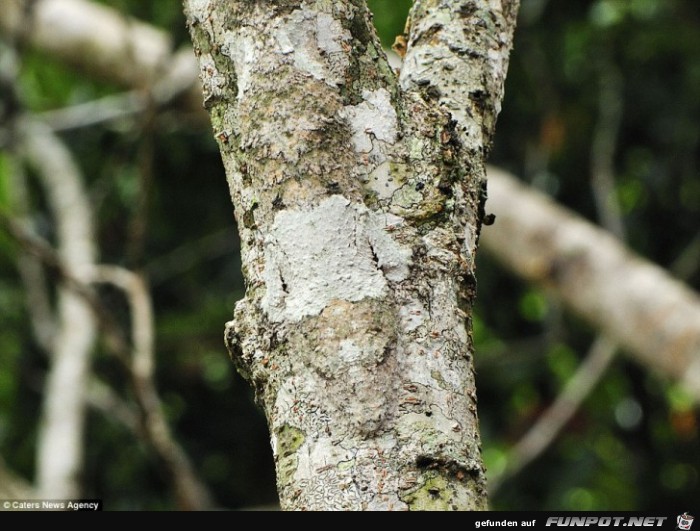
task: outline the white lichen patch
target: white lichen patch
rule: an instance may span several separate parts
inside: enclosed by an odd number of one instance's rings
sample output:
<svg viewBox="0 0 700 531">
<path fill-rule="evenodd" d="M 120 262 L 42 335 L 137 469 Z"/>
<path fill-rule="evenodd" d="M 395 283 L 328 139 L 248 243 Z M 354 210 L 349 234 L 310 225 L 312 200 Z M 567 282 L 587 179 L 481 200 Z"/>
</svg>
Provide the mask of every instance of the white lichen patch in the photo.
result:
<svg viewBox="0 0 700 531">
<path fill-rule="evenodd" d="M 251 84 L 253 73 L 256 68 L 259 55 L 259 48 L 254 39 L 251 35 L 247 35 L 244 27 L 244 29 L 237 33 L 226 31 L 223 36 L 222 53 L 230 58 L 234 63 L 234 67 L 237 77 L 237 83 L 238 87 L 237 98 L 240 100 L 249 88 Z"/>
<path fill-rule="evenodd" d="M 407 184 L 401 187 L 393 196 L 392 203 L 396 206 L 409 210 L 415 206 L 420 204 L 423 199 L 423 195 L 412 186 Z"/>
<path fill-rule="evenodd" d="M 278 213 L 271 229 L 265 240 L 265 270 L 263 276 L 267 289 L 260 303 L 269 319 L 275 322 L 287 321 L 296 322 L 309 315 L 317 315 L 334 299 L 354 302 L 367 298 L 380 298 L 386 293 L 387 280 L 401 281 L 409 274 L 410 250 L 405 249 L 393 240 L 386 231 L 387 224 L 400 224 L 401 218 L 384 214 L 371 213 L 364 205 L 354 205 L 342 196 L 335 195 L 323 200 L 319 205 L 309 210 L 288 210 Z"/>
<path fill-rule="evenodd" d="M 474 261 L 474 257 L 476 253 L 477 239 L 477 234 L 476 227 L 471 224 L 467 224 L 464 229 L 464 238 L 463 249 L 469 265 L 471 270 L 473 267 Z"/>
<path fill-rule="evenodd" d="M 324 13 L 319 13 L 316 22 L 316 31 L 319 48 L 328 54 L 343 52 L 342 42 L 350 40 L 351 36 L 348 31 L 343 28 L 339 21 L 328 14 Z"/>
<path fill-rule="evenodd" d="M 391 101 L 390 93 L 384 87 L 373 91 L 363 90 L 363 97 L 364 101 L 358 105 L 348 106 L 340 111 L 341 117 L 349 122 L 352 132 L 352 141 L 356 151 L 360 153 L 370 153 L 373 147 L 372 138 L 391 144 L 396 141 L 397 131 L 397 116 Z"/>
<path fill-rule="evenodd" d="M 427 147 L 427 142 L 421 139 L 413 138 L 410 142 L 410 147 L 409 156 L 411 160 L 422 160 L 424 157 L 424 153 Z"/>
<path fill-rule="evenodd" d="M 447 418 L 439 408 L 433 406 L 429 408 L 432 415 L 428 418 L 424 413 L 409 413 L 401 416 L 398 420 L 397 432 L 399 440 L 410 443 L 402 445 L 402 450 L 408 455 L 415 455 L 416 448 L 420 448 L 418 453 L 425 455 L 452 455 L 457 456 L 461 453 L 459 449 L 463 446 L 461 434 L 453 430 L 455 419 Z"/>
<path fill-rule="evenodd" d="M 402 306 L 400 310 L 401 326 L 402 329 L 407 332 L 411 332 L 415 330 L 424 323 L 425 319 L 426 311 L 424 307 L 420 301 L 416 299 Z"/>
<path fill-rule="evenodd" d="M 344 340 L 340 342 L 338 352 L 339 357 L 345 364 L 349 365 L 356 364 L 364 359 L 363 350 L 353 340 Z"/>
<path fill-rule="evenodd" d="M 375 168 L 369 175 L 368 187 L 374 191 L 379 199 L 390 199 L 398 187 L 395 181 L 392 177 L 390 171 L 391 166 L 389 162 L 385 161 Z"/>
<path fill-rule="evenodd" d="M 200 76 L 203 86 L 203 92 L 205 99 L 222 97 L 225 93 L 227 87 L 226 78 L 220 74 L 213 58 L 211 54 L 207 53 L 202 55 L 199 59 L 200 71 Z"/>
<path fill-rule="evenodd" d="M 276 32 L 275 36 L 280 54 L 292 56 L 294 67 L 332 86 L 342 84 L 344 80 L 344 73 L 349 64 L 349 60 L 346 53 L 343 49 L 343 43 L 351 39 L 350 33 L 335 19 L 331 15 L 298 9 L 291 13 L 279 27 Z"/>
<path fill-rule="evenodd" d="M 369 219 L 369 230 L 367 235 L 377 260 L 377 265 L 382 271 L 386 279 L 395 282 L 400 282 L 408 278 L 412 252 L 409 248 L 398 245 L 390 235 L 388 231 L 395 229 L 404 223 L 404 219 L 391 213 L 371 213 Z"/>
<path fill-rule="evenodd" d="M 211 0 L 188 0 L 187 5 L 189 13 L 191 13 L 194 18 L 197 14 L 204 13 L 211 13 Z"/>
</svg>

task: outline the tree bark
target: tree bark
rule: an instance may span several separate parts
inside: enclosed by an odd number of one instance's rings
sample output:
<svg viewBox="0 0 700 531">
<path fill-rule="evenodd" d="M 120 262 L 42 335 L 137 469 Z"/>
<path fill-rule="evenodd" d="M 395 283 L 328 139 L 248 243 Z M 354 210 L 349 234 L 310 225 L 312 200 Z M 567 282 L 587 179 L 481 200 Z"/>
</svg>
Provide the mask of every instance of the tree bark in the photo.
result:
<svg viewBox="0 0 700 531">
<path fill-rule="evenodd" d="M 226 342 L 239 371 L 249 380 L 268 419 L 283 509 L 485 509 L 487 504 L 476 411 L 470 318 L 475 293 L 474 260 L 484 203 L 484 158 L 500 99 L 515 18 L 516 1 L 416 1 L 412 12 L 413 28 L 407 35 L 409 61 L 399 81 L 388 64 L 363 0 L 261 2 L 186 0 L 186 15 L 200 65 L 205 101 L 224 161 L 241 238 L 246 293 L 226 328 Z"/>
</svg>

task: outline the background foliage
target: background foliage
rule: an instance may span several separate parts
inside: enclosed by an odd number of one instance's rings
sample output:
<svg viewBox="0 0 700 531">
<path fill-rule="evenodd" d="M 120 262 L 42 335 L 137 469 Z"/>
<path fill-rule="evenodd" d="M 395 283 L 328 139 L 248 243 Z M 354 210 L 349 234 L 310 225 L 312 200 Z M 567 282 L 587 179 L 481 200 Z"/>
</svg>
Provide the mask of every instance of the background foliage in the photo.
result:
<svg viewBox="0 0 700 531">
<path fill-rule="evenodd" d="M 695 0 L 524 0 L 492 162 L 504 166 L 591 220 L 597 219 L 589 178 L 592 141 L 599 119 L 600 79 L 614 79 L 623 106 L 615 154 L 616 193 L 623 212 L 629 245 L 642 255 L 679 273 L 697 290 L 700 283 L 700 128 L 700 15 Z M 243 290 L 233 216 L 219 155 L 209 132 L 169 114 L 154 119 L 138 117 L 62 133 L 86 175 L 98 222 L 103 262 L 121 264 L 147 272 L 156 309 L 158 382 L 173 429 L 223 507 L 237 508 L 273 503 L 276 499 L 272 459 L 264 418 L 253 404 L 249 388 L 234 372 L 222 343 L 223 324 Z M 558 440 L 528 470 L 505 483 L 491 502 L 498 509 L 687 509 L 700 500 L 698 412 L 681 390 L 620 356 Z M 492 473 L 504 469 L 508 450 L 558 394 L 587 351 L 595 333 L 566 313 L 545 293 L 510 276 L 482 252 L 479 267 L 479 300 L 475 325 L 480 412 L 485 460 Z M 15 264 L 18 250 L 0 233 L 0 453 L 16 472 L 33 478 L 36 430 L 47 360 L 33 339 Z M 112 418 L 94 412 L 89 419 L 85 488 L 89 496 L 103 498 L 107 508 L 173 508 L 162 469 L 145 447 Z M 22 54 L 21 93 L 25 106 L 37 113 L 118 92 L 117 88 L 85 76 L 35 51 Z M 102 0 L 106 4 L 170 31 L 177 45 L 188 42 L 179 2 L 143 2 L 139 0 Z M 410 0 L 369 0 L 379 32 L 388 46 L 401 31 Z M 123 373 L 103 351 L 93 358 L 96 372 L 127 395 Z M 52 225 L 38 187 L 31 185 L 34 215 L 45 237 L 52 238 Z M 102 295 L 125 322 L 129 316 L 120 295 L 105 289 Z M 0 154 L 0 203 L 7 201 L 8 157 Z M 133 236 L 137 220 L 147 223 L 143 243 Z"/>
</svg>

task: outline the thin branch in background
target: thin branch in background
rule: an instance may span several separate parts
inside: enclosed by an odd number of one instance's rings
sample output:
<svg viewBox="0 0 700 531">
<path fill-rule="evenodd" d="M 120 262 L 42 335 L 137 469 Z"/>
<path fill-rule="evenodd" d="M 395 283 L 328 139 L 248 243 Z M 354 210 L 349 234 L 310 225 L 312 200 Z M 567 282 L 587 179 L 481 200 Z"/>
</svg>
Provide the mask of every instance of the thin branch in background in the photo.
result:
<svg viewBox="0 0 700 531">
<path fill-rule="evenodd" d="M 509 452 L 506 467 L 500 476 L 492 479 L 489 485 L 489 491 L 491 495 L 495 494 L 506 480 L 514 476 L 525 468 L 548 448 L 580 407 L 581 404 L 594 388 L 605 373 L 614 357 L 617 348 L 615 344 L 603 336 L 599 336 L 595 341 L 584 360 L 573 377 L 568 381 L 564 389 L 551 406 L 540 416 L 535 424 L 517 443 Z"/>
<path fill-rule="evenodd" d="M 6 499 L 13 499 L 17 500 L 34 498 L 36 495 L 31 485 L 25 480 L 8 469 L 2 457 L 0 457 L 0 498 Z"/>
<path fill-rule="evenodd" d="M 38 115 L 39 119 L 50 127 L 53 131 L 58 132 L 87 127 L 131 117 L 144 111 L 148 104 L 148 96 L 141 91 L 130 91 L 122 94 L 112 95 L 95 100 L 55 110 L 46 111 Z"/>
<path fill-rule="evenodd" d="M 162 404 L 156 389 L 154 379 L 154 334 L 153 315 L 150 296 L 141 276 L 123 268 L 115 266 L 97 266 L 93 274 L 93 282 L 106 283 L 118 288 L 126 295 L 131 309 L 131 322 L 133 350 L 130 374 L 135 394 L 143 416 L 143 427 L 147 437 L 172 476 L 179 505 L 183 509 L 205 509 L 213 506 L 212 498 L 204 484 L 199 480 L 188 457 L 173 437 L 166 419 Z"/>
<path fill-rule="evenodd" d="M 39 259 L 51 276 L 58 279 L 66 288 L 74 293 L 87 303 L 96 316 L 101 330 L 105 337 L 106 346 L 114 353 L 130 352 L 130 347 L 126 341 L 117 322 L 99 299 L 94 289 L 75 277 L 67 268 L 62 259 L 54 249 L 48 243 L 1 210 L 0 211 L 0 226 L 21 248 L 25 252 Z M 124 365 L 129 366 L 128 357 L 120 355 L 119 359 Z"/>
<path fill-rule="evenodd" d="M 77 294 L 58 288 L 55 319 L 49 318 L 49 323 L 56 322 L 51 339 L 44 330 L 37 330 L 37 339 L 51 353 L 51 362 L 44 395 L 37 444 L 37 478 L 39 494 L 47 497 L 70 498 L 79 496 L 84 454 L 84 436 L 85 418 L 84 385 L 96 332 L 92 312 Z M 68 268 L 74 272 L 92 262 L 96 254 L 90 206 L 83 189 L 82 176 L 70 152 L 49 128 L 24 116 L 22 112 L 23 107 L 17 86 L 20 60 L 15 47 L 2 45 L 2 89 L 10 105 L 3 108 L 7 139 L 11 152 L 36 170 L 38 180 L 45 192 L 46 200 L 53 214 L 59 251 Z M 31 294 L 41 299 L 41 272 L 34 263 L 26 262 L 20 266 L 25 282 L 40 282 Z M 30 3 L 25 4 L 22 21 L 31 26 Z M 39 300 L 40 312 L 47 313 L 46 300 Z"/>
<path fill-rule="evenodd" d="M 617 192 L 615 184 L 615 169 L 614 160 L 623 111 L 622 78 L 617 67 L 605 56 L 600 62 L 599 97 L 599 117 L 595 128 L 591 152 L 591 184 L 597 211 L 602 226 L 624 241 L 626 239 L 622 213 L 617 196 Z"/>
<path fill-rule="evenodd" d="M 93 126 L 132 118 L 152 108 L 160 111 L 195 87 L 198 79 L 198 71 L 194 55 L 189 47 L 173 54 L 172 67 L 150 90 L 133 90 L 119 94 L 106 96 L 98 99 L 54 110 L 46 111 L 37 116 L 54 131 L 58 132 Z M 186 112 L 184 107 L 178 114 L 179 117 Z M 201 117 L 202 112 L 196 112 L 197 116 Z M 202 122 L 202 119 L 193 122 Z M 201 107 L 201 95 L 199 99 Z"/>
<path fill-rule="evenodd" d="M 56 223 L 60 252 L 4 213 L 0 213 L 0 222 L 23 249 L 42 261 L 60 279 L 58 307 L 59 323 L 58 333 L 52 339 L 52 365 L 48 375 L 44 397 L 44 415 L 39 434 L 38 471 L 40 492 L 49 497 L 71 498 L 79 495 L 79 479 L 82 462 L 83 427 L 88 393 L 95 403 L 105 405 L 106 394 L 87 390 L 88 362 L 95 331 L 92 322 L 94 317 L 105 333 L 107 345 L 128 369 L 142 416 L 143 431 L 157 455 L 161 457 L 172 476 L 179 507 L 187 509 L 211 508 L 211 497 L 180 446 L 173 440 L 153 380 L 153 320 L 149 296 L 145 287 L 134 283 L 139 277 L 125 270 L 95 268 L 92 264 L 95 252 L 91 213 L 82 184 L 82 177 L 70 153 L 47 125 L 28 117 L 12 121 L 8 129 L 10 141 L 16 141 L 19 151 L 35 169 L 43 186 Z M 126 292 L 132 307 L 133 355 L 115 320 L 101 303 L 94 290 L 82 279 L 91 273 L 98 279 L 116 285 L 130 274 L 129 282 L 120 286 Z M 142 248 L 145 231 L 142 214 L 146 208 L 153 153 L 151 147 L 141 152 L 142 187 L 132 232 L 135 255 Z M 163 76 L 152 95 L 160 105 L 168 103 L 164 98 L 175 98 L 197 79 L 193 75 L 188 86 L 182 82 L 184 68 L 178 68 L 173 75 Z M 134 113 L 142 103 L 134 93 L 129 93 L 127 102 Z M 74 123 L 86 120 L 85 107 L 71 117 Z M 100 101 L 100 109 L 114 109 L 114 100 Z M 123 420 L 133 426 L 126 409 L 121 408 Z M 180 66 L 186 65 L 183 54 L 175 54 Z M 114 118 L 114 113 L 102 113 L 101 119 Z M 147 110 L 156 111 L 149 96 Z M 88 112 L 97 110 L 95 105 L 87 107 Z M 15 83 L 8 83 L 13 95 Z M 154 116 L 146 116 L 148 124 Z M 65 121 L 65 115 L 57 117 Z"/>
<path fill-rule="evenodd" d="M 687 281 L 689 279 L 697 272 L 700 267 L 700 233 L 698 233 L 688 244 L 673 262 L 669 268 L 679 279 Z"/>
<path fill-rule="evenodd" d="M 149 206 L 153 182 L 155 139 L 154 123 L 156 115 L 156 109 L 150 105 L 143 114 L 141 122 L 140 140 L 138 144 L 137 165 L 137 194 L 135 204 L 132 210 L 128 225 L 125 255 L 128 264 L 134 268 L 141 268 L 147 235 Z"/>
<path fill-rule="evenodd" d="M 152 309 L 149 295 L 142 278 L 137 274 L 116 266 L 95 266 L 89 271 L 83 272 L 93 282 L 110 284 L 125 292 L 130 305 L 133 349 L 125 339 L 114 317 L 99 299 L 91 286 L 75 278 L 66 268 L 58 254 L 45 242 L 22 227 L 14 220 L 0 210 L 0 226 L 28 252 L 38 257 L 50 271 L 55 272 L 64 286 L 86 301 L 95 314 L 101 330 L 105 334 L 107 346 L 128 371 L 141 415 L 140 421 L 147 439 L 158 456 L 162 459 L 173 479 L 179 508 L 200 510 L 212 507 L 212 498 L 204 484 L 199 480 L 188 457 L 172 436 L 153 379 L 154 363 L 153 352 L 154 334 Z M 95 390 L 95 384 L 91 383 L 91 401 L 96 405 L 104 404 L 105 396 L 103 388 L 101 397 Z M 134 425 L 123 409 L 124 422 L 127 426 Z"/>
<path fill-rule="evenodd" d="M 56 326 L 55 317 L 51 304 L 49 289 L 44 269 L 40 261 L 36 257 L 20 248 L 16 262 L 17 269 L 26 295 L 26 308 L 35 338 L 40 348 L 50 355 L 53 348 L 53 339 L 56 334 Z M 26 226 L 32 225 L 29 215 L 29 196 L 26 184 L 26 176 L 23 166 L 11 152 L 7 157 L 8 161 L 8 173 L 10 185 L 8 190 L 13 211 L 19 223 Z"/>
<path fill-rule="evenodd" d="M 554 441 L 606 373 L 613 360 L 619 346 L 604 334 L 597 336 L 579 368 L 552 405 L 540 416 L 536 422 L 509 452 L 505 469 L 501 474 L 490 481 L 489 488 L 490 494 L 494 495 L 508 478 L 515 476 L 544 452 Z M 623 241 L 625 234 L 621 211 L 617 198 L 614 175 L 614 159 L 622 116 L 622 87 L 621 78 L 615 66 L 605 60 L 601 64 L 599 103 L 599 117 L 591 150 L 591 183 L 601 224 Z"/>
<path fill-rule="evenodd" d="M 152 260 L 145 267 L 152 285 L 157 285 L 164 282 L 193 268 L 205 261 L 228 255 L 237 250 L 237 239 L 235 235 L 235 231 L 232 227 L 218 230 L 186 244 L 180 246 L 168 253 Z"/>
<path fill-rule="evenodd" d="M 140 416 L 136 410 L 124 400 L 108 385 L 94 376 L 89 382 L 86 395 L 86 401 L 92 408 L 103 413 L 105 418 L 116 421 L 123 425 L 132 433 L 141 438 L 144 438 Z"/>
</svg>

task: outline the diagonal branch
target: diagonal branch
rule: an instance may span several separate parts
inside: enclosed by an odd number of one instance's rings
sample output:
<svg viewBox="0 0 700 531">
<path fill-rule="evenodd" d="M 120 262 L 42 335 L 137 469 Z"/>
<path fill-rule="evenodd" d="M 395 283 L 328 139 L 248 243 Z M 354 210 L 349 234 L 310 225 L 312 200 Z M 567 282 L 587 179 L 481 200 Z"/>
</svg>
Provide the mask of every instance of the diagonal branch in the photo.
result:
<svg viewBox="0 0 700 531">
<path fill-rule="evenodd" d="M 507 465 L 505 469 L 499 476 L 492 478 L 489 484 L 489 491 L 491 495 L 495 494 L 504 481 L 518 473 L 539 456 L 555 439 L 580 407 L 582 402 L 591 392 L 605 373 L 614 357 L 616 350 L 616 345 L 607 340 L 604 336 L 599 336 L 595 341 L 585 359 L 575 374 L 567 383 L 563 391 L 554 402 L 537 420 L 535 424 L 518 442 L 509 452 Z"/>
<path fill-rule="evenodd" d="M 572 310 L 616 342 L 636 360 L 647 367 L 678 381 L 700 402 L 700 300 L 697 294 L 682 283 L 670 277 L 665 270 L 637 256 L 606 231 L 593 225 L 555 203 L 549 198 L 517 182 L 515 178 L 502 170 L 489 167 L 490 194 L 489 207 L 498 217 L 498 222 L 482 233 L 484 248 L 510 270 L 519 276 L 548 288 Z"/>
<path fill-rule="evenodd" d="M 36 494 L 31 485 L 25 480 L 8 469 L 2 457 L 0 457 L 0 498 L 9 499 L 32 499 Z"/>
<path fill-rule="evenodd" d="M 197 83 L 197 66 L 190 49 L 173 53 L 171 39 L 167 32 L 122 14 L 111 8 L 86 0 L 35 0 L 30 4 L 22 0 L 4 0 L 0 12 L 0 31 L 13 38 L 37 48 L 97 77 L 134 89 L 146 89 L 160 85 L 153 95 L 157 101 L 170 99 L 182 93 L 188 108 L 201 108 L 201 89 Z"/>
<path fill-rule="evenodd" d="M 51 303 L 49 289 L 44 269 L 40 261 L 30 253 L 20 250 L 17 257 L 16 264 L 26 295 L 26 307 L 37 344 L 48 354 L 53 351 L 53 339 L 56 334 L 56 326 L 55 317 Z M 29 195 L 24 167 L 15 155 L 10 154 L 8 158 L 8 173 L 11 185 L 9 190 L 13 212 L 20 225 L 31 226 L 31 221 L 29 213 Z"/>
</svg>

